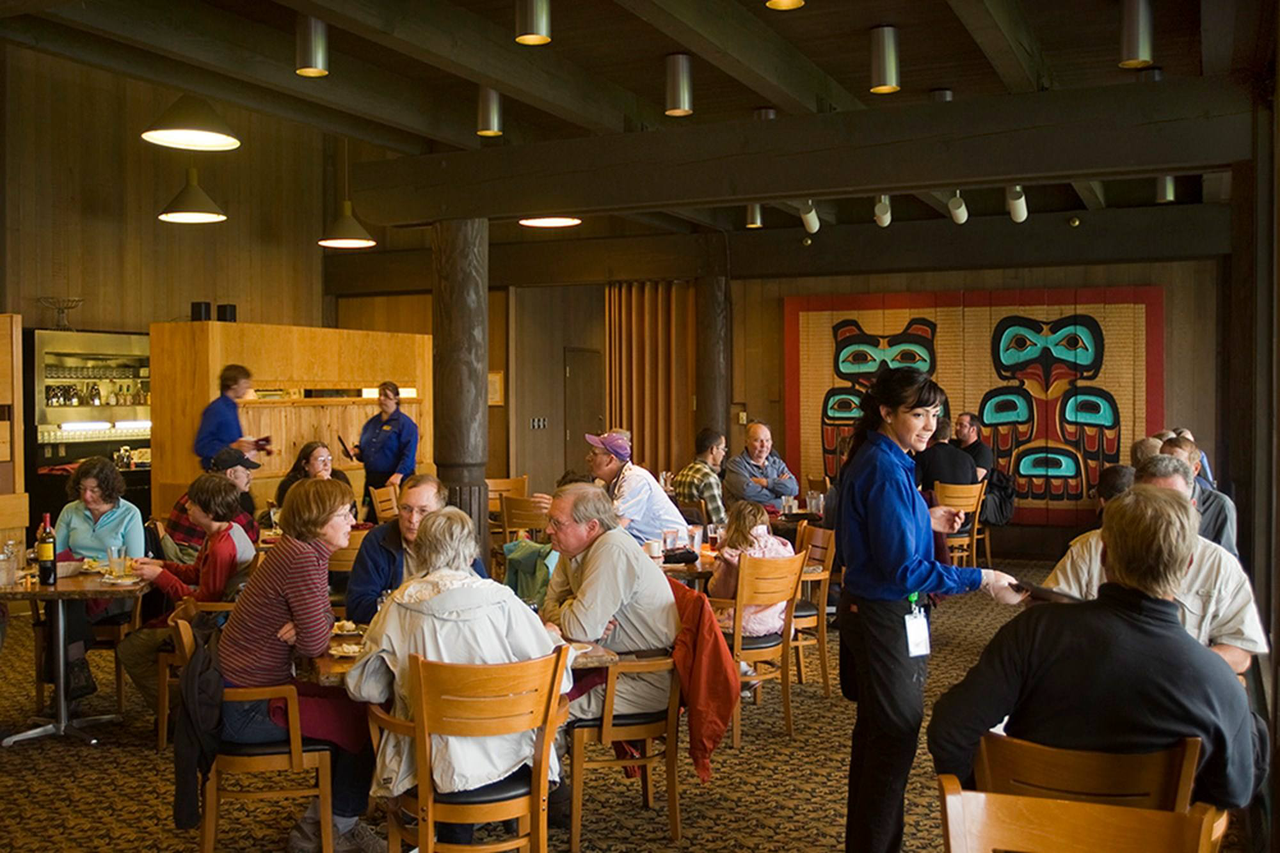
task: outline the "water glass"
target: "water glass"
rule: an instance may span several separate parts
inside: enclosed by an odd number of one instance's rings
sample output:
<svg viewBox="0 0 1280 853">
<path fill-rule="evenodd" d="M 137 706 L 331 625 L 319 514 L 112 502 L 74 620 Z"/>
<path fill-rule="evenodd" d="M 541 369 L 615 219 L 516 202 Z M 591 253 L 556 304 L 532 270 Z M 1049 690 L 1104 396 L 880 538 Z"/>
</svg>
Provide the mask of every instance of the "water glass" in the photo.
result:
<svg viewBox="0 0 1280 853">
<path fill-rule="evenodd" d="M 693 551 L 698 552 L 701 550 L 703 531 L 702 525 L 690 525 L 688 529 L 689 546 Z"/>
<path fill-rule="evenodd" d="M 672 551 L 679 547 L 679 530 L 664 530 L 662 536 L 663 547 L 664 551 Z"/>
<path fill-rule="evenodd" d="M 107 548 L 109 568 L 110 574 L 114 577 L 121 577 L 125 574 L 126 558 L 126 553 L 124 545 L 111 545 Z"/>
</svg>

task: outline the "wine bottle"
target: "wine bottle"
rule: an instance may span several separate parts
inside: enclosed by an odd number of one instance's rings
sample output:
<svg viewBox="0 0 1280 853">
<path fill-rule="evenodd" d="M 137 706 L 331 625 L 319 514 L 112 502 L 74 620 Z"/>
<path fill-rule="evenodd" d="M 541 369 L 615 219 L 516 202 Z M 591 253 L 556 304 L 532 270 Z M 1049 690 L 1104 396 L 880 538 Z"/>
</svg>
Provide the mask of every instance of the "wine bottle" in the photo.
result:
<svg viewBox="0 0 1280 853">
<path fill-rule="evenodd" d="M 57 579 L 56 572 L 55 534 L 50 521 L 50 513 L 44 513 L 41 527 L 37 534 L 36 545 L 38 568 L 38 580 L 41 585 L 54 585 Z"/>
</svg>

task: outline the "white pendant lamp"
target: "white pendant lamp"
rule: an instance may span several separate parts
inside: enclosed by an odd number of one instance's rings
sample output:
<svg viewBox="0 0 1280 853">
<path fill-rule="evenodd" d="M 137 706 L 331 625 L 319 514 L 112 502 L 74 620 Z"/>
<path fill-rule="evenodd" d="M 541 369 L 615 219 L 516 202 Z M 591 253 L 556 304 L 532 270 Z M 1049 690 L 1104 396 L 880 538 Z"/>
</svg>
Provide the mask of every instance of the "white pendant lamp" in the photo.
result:
<svg viewBox="0 0 1280 853">
<path fill-rule="evenodd" d="M 1028 208 L 1025 193 L 1020 185 L 1007 186 L 1005 194 L 1006 206 L 1011 219 L 1015 223 L 1025 222 L 1028 217 Z"/>
<path fill-rule="evenodd" d="M 296 19 L 295 73 L 300 76 L 311 78 L 328 76 L 328 54 L 327 25 L 325 21 L 306 15 L 299 14 Z"/>
<path fill-rule="evenodd" d="M 227 216 L 199 185 L 197 170 L 194 166 L 187 170 L 187 183 L 157 217 L 162 221 L 180 224 L 202 224 L 226 221 Z"/>
<path fill-rule="evenodd" d="M 241 143 L 230 128 L 204 99 L 184 94 L 167 109 L 156 122 L 141 134 L 144 140 L 160 146 L 197 151 L 226 151 L 238 148 Z"/>
<path fill-rule="evenodd" d="M 344 194 L 341 214 L 330 226 L 318 243 L 322 247 L 338 249 L 360 249 L 375 247 L 377 243 L 355 218 L 349 192 L 349 142 L 344 138 Z"/>
</svg>

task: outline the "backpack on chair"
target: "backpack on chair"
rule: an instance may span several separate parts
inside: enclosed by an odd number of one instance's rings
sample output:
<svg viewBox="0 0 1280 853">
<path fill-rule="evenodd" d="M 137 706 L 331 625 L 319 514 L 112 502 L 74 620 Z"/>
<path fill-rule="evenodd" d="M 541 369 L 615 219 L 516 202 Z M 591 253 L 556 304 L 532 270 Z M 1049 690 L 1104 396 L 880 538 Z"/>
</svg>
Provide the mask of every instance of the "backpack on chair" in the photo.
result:
<svg viewBox="0 0 1280 853">
<path fill-rule="evenodd" d="M 988 473 L 986 494 L 980 512 L 980 519 L 982 524 L 1002 526 L 1009 523 L 1013 516 L 1015 495 L 1012 478 L 1006 473 L 994 468 Z"/>
</svg>

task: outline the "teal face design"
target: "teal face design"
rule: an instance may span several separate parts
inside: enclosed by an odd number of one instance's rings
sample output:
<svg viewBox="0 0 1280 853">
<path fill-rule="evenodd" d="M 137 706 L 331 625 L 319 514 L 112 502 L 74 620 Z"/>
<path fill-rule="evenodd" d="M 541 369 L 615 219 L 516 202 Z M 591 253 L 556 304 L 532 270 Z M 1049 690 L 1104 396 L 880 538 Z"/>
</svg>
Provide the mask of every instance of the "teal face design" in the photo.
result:
<svg viewBox="0 0 1280 853">
<path fill-rule="evenodd" d="M 1023 452 L 1018 461 L 1018 474 L 1025 477 L 1052 478 L 1069 478 L 1078 476 L 1080 470 L 1078 461 L 1073 454 L 1050 449 L 1038 452 Z"/>
<path fill-rule="evenodd" d="M 1098 354 L 1092 331 L 1082 325 L 1073 324 L 1048 335 L 1044 335 L 1033 329 L 1015 326 L 1006 329 L 1000 341 L 1000 358 L 1002 363 L 1011 366 L 1040 359 L 1046 352 L 1058 361 L 1086 366 L 1092 364 Z"/>
<path fill-rule="evenodd" d="M 1104 340 L 1099 322 L 1091 316 L 1076 314 L 1050 321 L 1043 321 L 1021 316 L 1010 316 L 1001 319 L 992 334 L 992 351 L 993 365 L 1002 379 L 1035 379 L 1047 386 L 1057 379 L 1094 379 L 1099 372 L 1103 361 Z"/>
<path fill-rule="evenodd" d="M 989 393 L 984 397 L 980 409 L 980 421 L 987 427 L 1022 425 L 1031 424 L 1034 419 L 1032 398 L 1028 392 L 1021 388 L 1003 388 Z"/>
<path fill-rule="evenodd" d="M 1113 429 L 1119 427 L 1119 417 L 1117 405 L 1112 395 L 1100 389 L 1083 389 L 1074 391 L 1064 396 L 1063 419 L 1065 425 L 1075 425 L 1109 429 Z"/>
<path fill-rule="evenodd" d="M 931 373 L 933 368 L 932 354 L 928 348 L 921 344 L 913 343 L 902 343 L 885 347 L 869 343 L 858 342 L 846 345 L 837 353 L 837 374 L 843 377 L 852 378 L 861 375 L 871 376 L 883 368 L 911 367 L 926 373 Z"/>
<path fill-rule="evenodd" d="M 862 417 L 863 413 L 860 406 L 862 394 L 854 392 L 847 392 L 841 393 L 833 391 L 826 396 L 824 403 L 824 413 L 827 418 L 838 421 L 854 421 Z"/>
</svg>

